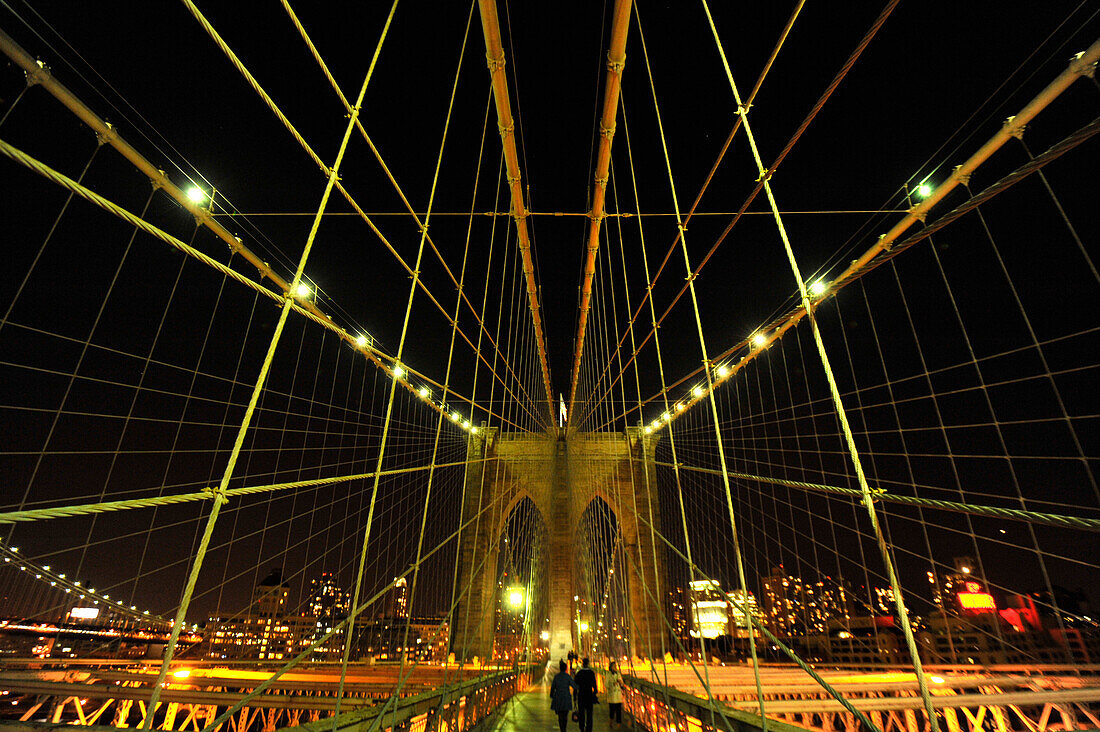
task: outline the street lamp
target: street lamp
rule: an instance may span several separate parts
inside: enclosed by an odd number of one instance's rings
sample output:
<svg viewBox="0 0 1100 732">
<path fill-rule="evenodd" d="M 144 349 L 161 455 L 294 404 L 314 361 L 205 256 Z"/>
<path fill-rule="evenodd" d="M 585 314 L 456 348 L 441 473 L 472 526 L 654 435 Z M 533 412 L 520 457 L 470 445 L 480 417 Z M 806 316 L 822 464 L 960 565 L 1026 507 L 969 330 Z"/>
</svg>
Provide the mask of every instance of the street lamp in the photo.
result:
<svg viewBox="0 0 1100 732">
<path fill-rule="evenodd" d="M 508 599 L 510 606 L 514 609 L 518 609 L 524 605 L 524 596 L 523 589 L 519 587 L 514 587 L 509 590 Z"/>
</svg>

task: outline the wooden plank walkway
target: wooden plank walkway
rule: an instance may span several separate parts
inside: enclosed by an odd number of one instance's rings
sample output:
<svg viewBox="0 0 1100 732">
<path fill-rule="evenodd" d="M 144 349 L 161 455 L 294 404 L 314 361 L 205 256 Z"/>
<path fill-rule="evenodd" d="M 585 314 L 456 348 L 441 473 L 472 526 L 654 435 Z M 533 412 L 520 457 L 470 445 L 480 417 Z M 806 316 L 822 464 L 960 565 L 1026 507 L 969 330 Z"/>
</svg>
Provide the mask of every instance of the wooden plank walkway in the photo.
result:
<svg viewBox="0 0 1100 732">
<path fill-rule="evenodd" d="M 557 716 L 550 708 L 549 690 L 546 686 L 534 686 L 528 691 L 517 694 L 509 701 L 505 703 L 494 719 L 485 729 L 492 732 L 535 731 L 557 732 L 558 728 Z M 610 732 L 607 706 L 601 694 L 601 702 L 595 708 L 593 732 Z M 579 732 L 579 726 L 570 720 L 567 727 L 567 732 Z M 615 728 L 616 732 L 629 729 L 624 716 L 624 726 Z"/>
</svg>

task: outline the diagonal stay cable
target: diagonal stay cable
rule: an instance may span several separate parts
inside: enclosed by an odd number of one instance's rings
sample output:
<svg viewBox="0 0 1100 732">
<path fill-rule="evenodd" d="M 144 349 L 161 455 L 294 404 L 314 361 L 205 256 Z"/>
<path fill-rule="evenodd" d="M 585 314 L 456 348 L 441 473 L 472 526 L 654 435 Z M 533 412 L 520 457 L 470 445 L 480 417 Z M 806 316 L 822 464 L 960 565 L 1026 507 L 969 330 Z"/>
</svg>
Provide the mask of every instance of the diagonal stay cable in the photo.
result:
<svg viewBox="0 0 1100 732">
<path fill-rule="evenodd" d="M 309 144 L 276 104 L 193 2 L 189 0 L 181 0 L 188 10 L 267 106 L 312 160 L 325 175 L 330 175 L 330 170 L 313 150 Z M 447 309 L 426 286 L 421 278 L 417 277 L 412 266 L 405 261 L 341 182 L 337 179 L 335 186 L 400 265 L 410 275 L 436 308 L 451 325 L 452 320 Z M 459 333 L 470 347 L 474 349 L 474 344 L 461 328 Z M 421 225 L 421 231 L 426 231 L 426 227 Z"/>
<path fill-rule="evenodd" d="M 351 106 L 314 43 L 287 0 L 280 0 L 290 19 L 306 44 L 325 77 L 345 108 L 350 112 Z M 356 128 L 367 144 L 399 197 L 406 208 L 407 214 L 411 215 L 418 229 L 423 229 L 423 224 L 419 215 L 408 200 L 402 188 L 360 120 L 356 119 Z M 498 346 L 489 333 L 487 328 L 462 287 L 429 234 L 426 241 L 458 292 L 459 296 L 475 319 L 481 331 L 488 339 L 493 351 L 498 351 Z M 525 404 L 533 404 L 533 400 L 508 360 L 502 359 L 504 366 L 515 381 L 526 400 Z M 452 316 L 451 325 L 456 326 L 458 316 Z M 431 215 L 439 217 L 441 214 L 437 212 Z"/>
<path fill-rule="evenodd" d="M 692 274 L 667 306 L 654 327 L 659 327 L 681 298 L 688 292 L 690 283 L 696 278 L 759 194 L 763 191 L 765 182 L 770 179 L 819 113 L 882 26 L 900 0 L 891 0 L 886 5 L 833 79 L 820 96 L 789 140 L 760 178 L 734 217 L 694 268 Z M 661 265 L 647 287 L 647 297 L 655 285 L 665 265 L 674 252 L 679 241 L 679 234 L 670 246 Z M 650 331 L 639 342 L 638 349 L 643 348 L 654 332 Z M 747 107 L 738 110 L 738 116 Z M 637 357 L 637 351 L 630 358 Z"/>
</svg>

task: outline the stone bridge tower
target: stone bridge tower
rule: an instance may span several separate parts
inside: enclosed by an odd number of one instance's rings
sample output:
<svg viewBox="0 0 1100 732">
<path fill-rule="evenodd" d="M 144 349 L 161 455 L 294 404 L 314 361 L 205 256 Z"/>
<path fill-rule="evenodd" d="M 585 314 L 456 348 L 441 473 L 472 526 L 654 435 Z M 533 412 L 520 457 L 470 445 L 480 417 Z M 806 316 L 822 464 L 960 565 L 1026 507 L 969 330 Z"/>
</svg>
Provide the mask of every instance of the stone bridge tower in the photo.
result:
<svg viewBox="0 0 1100 732">
<path fill-rule="evenodd" d="M 666 622 L 651 597 L 663 607 L 667 584 L 663 565 L 664 547 L 655 548 L 647 521 L 661 529 L 653 456 L 654 438 L 632 428 L 623 433 L 576 433 L 565 436 L 500 432 L 495 427 L 470 438 L 469 459 L 488 458 L 487 462 L 470 465 L 466 479 L 463 522 L 477 515 L 481 507 L 492 506 L 464 530 L 460 540 L 459 591 L 471 587 L 458 604 L 451 622 L 451 645 L 457 659 L 486 658 L 491 654 L 498 586 L 496 580 L 499 539 L 516 504 L 529 496 L 547 527 L 547 580 L 541 591 L 548 594 L 551 660 L 562 658 L 572 649 L 580 649 L 573 620 L 576 616 L 573 579 L 574 549 L 583 512 L 597 496 L 606 501 L 616 516 L 622 545 L 629 558 L 627 565 L 632 648 L 635 655 L 654 658 L 661 655 Z"/>
</svg>

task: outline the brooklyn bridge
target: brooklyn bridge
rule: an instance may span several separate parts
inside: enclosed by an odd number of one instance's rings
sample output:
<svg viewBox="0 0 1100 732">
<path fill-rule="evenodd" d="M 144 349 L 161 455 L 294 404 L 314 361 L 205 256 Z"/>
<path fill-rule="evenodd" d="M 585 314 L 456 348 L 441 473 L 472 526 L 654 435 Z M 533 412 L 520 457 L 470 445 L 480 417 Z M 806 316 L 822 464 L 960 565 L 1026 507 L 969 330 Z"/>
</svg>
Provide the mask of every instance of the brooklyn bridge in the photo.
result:
<svg viewBox="0 0 1100 732">
<path fill-rule="evenodd" d="M 311 3 L 223 4 L 161 0 L 118 8 L 11 0 L 0 7 L 0 195 L 7 274 L 0 287 L 0 730 L 80 726 L 191 731 L 552 729 L 547 683 L 559 666 L 593 665 L 600 683 L 595 728 L 606 730 L 619 667 L 624 725 L 635 729 L 815 732 L 1041 732 L 1100 728 L 1099 272 L 1096 268 L 1100 10 L 1086 2 L 971 4 L 671 3 Z"/>
</svg>

